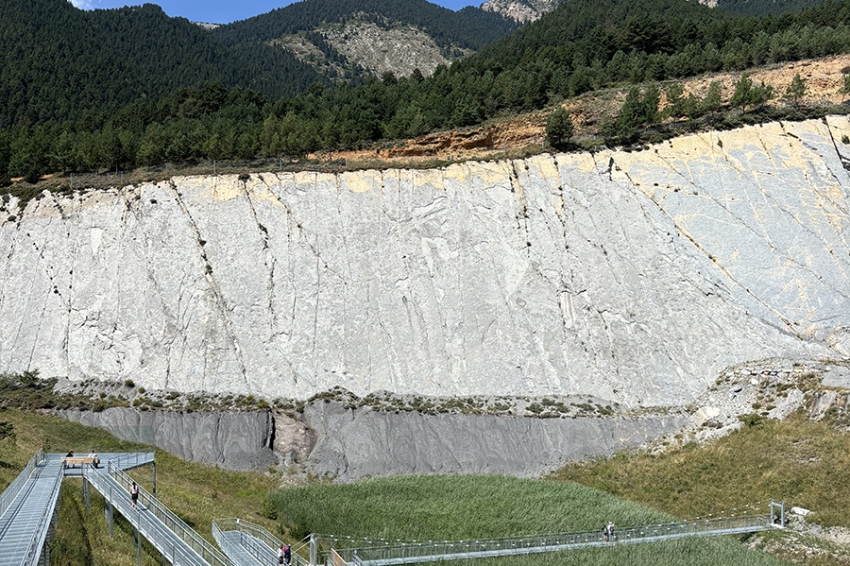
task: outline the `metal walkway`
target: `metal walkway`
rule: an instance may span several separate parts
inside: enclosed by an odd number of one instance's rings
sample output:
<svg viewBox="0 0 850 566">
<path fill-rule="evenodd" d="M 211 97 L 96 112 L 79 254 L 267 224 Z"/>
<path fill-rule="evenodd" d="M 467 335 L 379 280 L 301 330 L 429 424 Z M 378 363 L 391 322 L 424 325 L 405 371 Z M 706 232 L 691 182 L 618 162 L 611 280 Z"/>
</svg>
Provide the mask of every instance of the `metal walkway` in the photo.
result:
<svg viewBox="0 0 850 566">
<path fill-rule="evenodd" d="M 254 566 L 257 562 L 262 565 L 277 564 L 278 560 L 277 549 L 284 543 L 263 527 L 247 521 L 235 518 L 213 520 L 212 530 L 215 540 L 228 556 L 236 563 Z M 322 557 L 322 562 L 318 561 L 318 554 L 314 539 L 310 537 L 311 542 L 309 560 L 300 555 L 297 548 L 292 548 L 291 558 L 293 566 L 308 566 L 328 563 L 326 557 Z M 237 558 L 248 556 L 255 562 L 242 562 Z"/>
<path fill-rule="evenodd" d="M 463 541 L 434 544 L 410 544 L 334 551 L 346 562 L 362 566 L 391 566 L 436 561 L 543 553 L 594 547 L 608 547 L 616 545 L 658 542 L 696 536 L 716 536 L 752 533 L 777 528 L 773 523 L 772 514 L 722 518 L 635 527 L 617 530 L 612 540 L 606 540 L 601 531 L 566 533 L 534 537 L 473 541 Z"/>
<path fill-rule="evenodd" d="M 139 497 L 135 510 L 128 492 L 133 480 L 118 467 L 111 464 L 97 469 L 86 466 L 83 471 L 83 478 L 104 496 L 106 504 L 106 511 L 111 530 L 114 511 L 118 511 L 132 526 L 137 537 L 137 552 L 139 564 L 141 562 L 141 537 L 147 539 L 162 556 L 164 560 L 175 566 L 234 566 L 232 562 L 148 492 L 139 486 Z"/>
<path fill-rule="evenodd" d="M 39 562 L 46 548 L 45 544 L 55 524 L 62 477 L 83 474 L 82 467 L 66 468 L 61 464 L 62 454 L 43 454 L 40 450 L 17 477 L 0 496 L 0 566 L 33 566 Z M 153 453 L 139 454 L 104 454 L 100 456 L 102 462 L 118 469 L 129 469 L 153 462 Z M 49 564 L 49 555 L 44 555 L 44 562 Z"/>
<path fill-rule="evenodd" d="M 33 566 L 38 563 L 44 544 L 53 521 L 58 502 L 62 475 L 62 467 L 58 461 L 46 460 L 39 451 L 3 494 L 4 500 L 0 507 L 0 566 Z"/>
<path fill-rule="evenodd" d="M 293 551 L 293 563 L 297 566 L 320 564 L 368 566 L 391 566 L 449 560 L 521 555 L 595 547 L 608 547 L 625 544 L 651 543 L 696 536 L 717 536 L 750 533 L 785 527 L 784 504 L 770 501 L 770 513 L 748 514 L 618 529 L 609 540 L 599 531 L 564 533 L 543 536 L 445 542 L 413 543 L 340 549 L 338 544 L 344 540 L 322 535 L 310 535 L 310 562 Z M 214 522 L 213 529 L 217 541 L 228 554 L 242 552 L 256 558 L 263 564 L 273 564 L 280 541 L 263 528 L 240 519 L 222 519 Z M 318 545 L 331 550 L 317 554 Z"/>
</svg>

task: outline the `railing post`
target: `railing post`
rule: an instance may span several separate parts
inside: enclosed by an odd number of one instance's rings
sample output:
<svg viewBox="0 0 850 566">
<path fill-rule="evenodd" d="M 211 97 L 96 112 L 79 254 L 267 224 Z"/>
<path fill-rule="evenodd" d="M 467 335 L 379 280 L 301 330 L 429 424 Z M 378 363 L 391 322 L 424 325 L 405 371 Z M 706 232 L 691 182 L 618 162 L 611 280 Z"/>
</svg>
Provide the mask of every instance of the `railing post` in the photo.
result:
<svg viewBox="0 0 850 566">
<path fill-rule="evenodd" d="M 85 475 L 86 469 L 86 464 L 83 464 L 83 480 L 85 488 L 84 487 L 85 493 L 86 511 L 87 515 L 90 511 L 90 500 L 91 486 L 88 480 Z"/>
<path fill-rule="evenodd" d="M 310 533 L 310 545 L 309 558 L 311 566 L 315 566 L 317 563 L 317 541 L 314 534 Z"/>
<path fill-rule="evenodd" d="M 155 498 L 157 494 L 156 468 L 156 463 L 152 461 L 152 494 Z"/>
</svg>

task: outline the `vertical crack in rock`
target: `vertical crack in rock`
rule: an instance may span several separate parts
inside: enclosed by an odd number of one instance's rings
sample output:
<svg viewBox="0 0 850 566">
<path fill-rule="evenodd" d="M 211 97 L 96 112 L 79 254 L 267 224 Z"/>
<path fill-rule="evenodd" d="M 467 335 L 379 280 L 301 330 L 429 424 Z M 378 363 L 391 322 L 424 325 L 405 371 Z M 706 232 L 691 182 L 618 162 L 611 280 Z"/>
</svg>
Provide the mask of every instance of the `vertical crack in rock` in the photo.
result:
<svg viewBox="0 0 850 566">
<path fill-rule="evenodd" d="M 21 244 L 20 239 L 22 232 L 21 223 L 15 223 L 14 228 L 14 233 L 7 259 L 3 276 L 0 280 L 0 313 L 3 313 L 6 306 L 6 298 L 9 294 L 6 288 L 7 282 L 11 282 L 10 272 L 13 259 L 18 255 L 16 252 Z M 17 327 L 13 339 L 10 343 L 5 343 L 2 345 L 10 351 L 16 351 L 21 328 L 22 321 Z M 12 296 L 8 299 L 12 301 L 16 300 L 20 297 Z"/>
<path fill-rule="evenodd" d="M 165 351 L 164 355 L 166 367 L 163 386 L 164 390 L 169 387 L 171 374 L 172 353 L 176 336 L 181 338 L 183 345 L 180 351 L 188 351 L 187 336 L 184 313 L 181 307 L 187 286 L 180 284 L 178 291 L 178 297 L 176 311 L 172 312 L 169 306 L 168 297 L 171 291 L 167 293 L 162 287 L 156 275 L 156 263 L 151 253 L 146 250 L 141 256 L 144 267 L 143 272 L 145 278 L 153 291 L 164 320 L 164 327 L 159 343 Z M 135 224 L 139 228 L 144 239 L 144 245 L 150 247 L 150 235 L 145 230 L 146 224 L 142 221 L 140 206 L 130 207 L 129 211 L 133 216 Z M 188 277 L 184 271 L 183 281 Z"/>
<path fill-rule="evenodd" d="M 269 238 L 268 229 L 260 222 L 252 196 L 252 191 L 248 190 L 246 183 L 245 188 L 246 199 L 253 219 L 258 228 L 258 232 L 259 236 L 262 241 L 264 266 L 266 267 L 267 278 L 266 290 L 267 298 L 266 304 L 269 317 L 269 330 L 271 334 L 273 343 L 276 343 L 275 338 L 278 334 L 276 327 L 277 314 L 275 303 L 275 271 L 277 260 L 269 245 Z M 270 187 L 266 181 L 264 175 L 259 176 L 268 193 L 272 192 Z"/>
<path fill-rule="evenodd" d="M 741 289 L 749 296 L 759 303 L 767 310 L 775 315 L 777 319 L 784 324 L 780 326 L 769 320 L 759 319 L 765 324 L 783 333 L 789 333 L 802 338 L 787 319 L 773 306 L 751 291 L 747 287 L 737 280 L 729 270 L 714 259 L 712 255 L 706 252 L 701 243 L 683 229 L 660 203 L 651 198 L 646 197 L 648 201 L 653 203 L 656 207 L 670 222 L 677 230 L 682 235 L 704 256 L 708 257 L 712 262 L 727 278 L 733 285 Z M 645 195 L 636 185 L 628 174 L 626 174 L 632 189 L 638 194 Z"/>
<path fill-rule="evenodd" d="M 315 259 L 315 271 L 316 283 L 314 296 L 315 296 L 312 336 L 313 385 L 319 382 L 319 373 L 318 340 L 319 336 L 318 327 L 318 321 L 322 289 L 322 281 L 321 277 L 323 261 L 319 252 L 319 235 L 318 230 L 315 233 L 315 245 L 311 245 L 307 239 L 307 241 L 314 253 Z M 314 192 L 319 193 L 318 178 L 317 173 L 314 177 Z M 318 210 L 314 210 L 314 217 L 318 217 Z M 339 180 L 338 174 L 335 180 Z"/>
<path fill-rule="evenodd" d="M 516 160 L 511 161 L 509 180 L 511 190 L 517 197 L 517 201 L 518 209 L 516 213 L 518 228 L 524 232 L 525 252 L 526 258 L 531 260 L 531 243 L 528 222 L 529 215 L 527 202 L 516 166 Z M 522 160 L 526 167 L 527 168 L 526 160 Z"/>
<path fill-rule="evenodd" d="M 222 293 L 213 273 L 212 267 L 205 252 L 200 231 L 186 204 L 182 201 L 182 196 L 172 178 L 168 182 L 175 196 L 175 200 L 192 230 L 196 244 L 207 270 L 206 277 L 210 290 L 213 294 L 217 308 L 218 314 L 223 324 L 228 340 L 232 346 L 238 362 L 243 383 L 247 391 L 254 392 L 251 383 L 248 379 L 246 367 L 238 341 L 237 334 L 233 328 L 233 322 L 228 314 L 229 311 Z M 206 389 L 207 369 L 207 362 L 209 356 L 204 355 L 204 371 L 203 375 L 204 383 L 201 389 Z"/>
<path fill-rule="evenodd" d="M 48 294 L 52 290 L 58 295 L 56 284 L 54 267 L 49 264 L 44 252 L 44 248 L 47 244 L 46 243 L 40 248 L 35 238 L 29 232 L 27 235 L 30 239 L 32 247 L 37 251 L 36 256 L 38 259 L 38 266 L 44 274 L 49 279 Z M 27 367 L 32 367 L 36 349 L 38 346 L 43 327 L 44 321 L 49 319 L 45 315 L 49 302 L 49 297 L 45 297 L 40 303 L 40 312 L 28 357 Z M 52 224 L 52 217 L 47 221 L 47 226 L 43 227 L 43 232 L 50 232 L 46 229 Z M 23 324 L 24 319 L 22 317 L 21 324 Z M 18 329 L 18 335 L 20 332 L 20 325 Z"/>
</svg>

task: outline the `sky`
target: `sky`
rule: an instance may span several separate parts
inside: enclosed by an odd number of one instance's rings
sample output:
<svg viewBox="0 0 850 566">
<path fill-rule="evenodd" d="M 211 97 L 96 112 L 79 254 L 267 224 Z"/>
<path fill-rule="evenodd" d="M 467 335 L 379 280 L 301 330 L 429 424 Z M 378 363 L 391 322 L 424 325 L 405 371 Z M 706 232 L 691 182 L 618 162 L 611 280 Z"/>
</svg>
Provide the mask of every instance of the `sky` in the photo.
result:
<svg viewBox="0 0 850 566">
<path fill-rule="evenodd" d="M 184 17 L 192 21 L 206 23 L 229 23 L 233 21 L 249 18 L 291 4 L 294 0 L 138 0 L 68 0 L 75 6 L 84 10 L 116 8 L 128 5 L 140 5 L 144 3 L 158 4 L 171 17 Z M 479 6 L 484 0 L 477 1 L 463 0 L 427 0 L 433 3 L 440 5 L 455 11 L 470 5 Z M 395 0 L 385 0 L 391 2 Z"/>
</svg>

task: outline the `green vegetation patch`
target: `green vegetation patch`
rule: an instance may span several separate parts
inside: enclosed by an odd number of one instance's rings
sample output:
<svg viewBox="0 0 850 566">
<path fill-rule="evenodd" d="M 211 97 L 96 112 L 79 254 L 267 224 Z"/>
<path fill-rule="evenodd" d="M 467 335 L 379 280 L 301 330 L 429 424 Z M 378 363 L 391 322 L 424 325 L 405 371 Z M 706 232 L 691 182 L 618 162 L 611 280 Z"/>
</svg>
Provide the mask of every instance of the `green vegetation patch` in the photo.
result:
<svg viewBox="0 0 850 566">
<path fill-rule="evenodd" d="M 277 516 L 280 526 L 295 538 L 313 532 L 370 539 L 379 545 L 381 540 L 392 541 L 458 540 L 522 536 L 559 532 L 599 530 L 609 520 L 622 527 L 671 521 L 669 516 L 650 509 L 577 484 L 489 475 L 485 476 L 404 476 L 366 480 L 346 485 L 314 485 L 282 489 L 269 493 L 267 510 Z M 699 539 L 668 543 L 585 550 L 509 558 L 512 564 L 519 562 L 523 564 L 778 564 L 774 559 L 750 550 L 731 539 Z M 475 563 L 488 563 L 492 560 L 482 560 Z"/>
<path fill-rule="evenodd" d="M 658 454 L 642 453 L 620 454 L 608 459 L 568 466 L 552 475 L 553 479 L 578 482 L 667 512 L 678 517 L 690 517 L 724 511 L 742 505 L 772 498 L 815 511 L 808 519 L 825 526 L 850 526 L 846 503 L 850 498 L 850 434 L 836 430 L 829 422 L 811 422 L 804 413 L 798 413 L 786 420 L 747 419 L 740 430 L 706 445 L 691 444 Z"/>
</svg>

